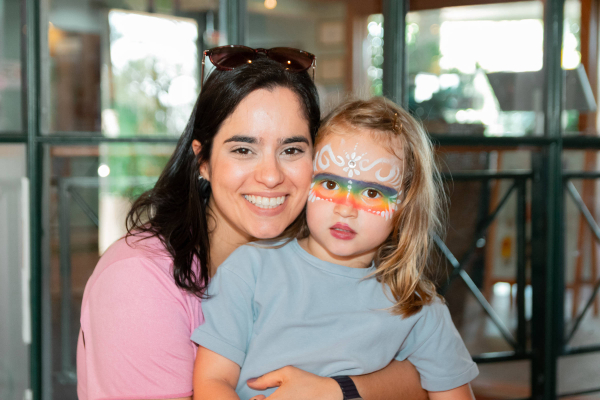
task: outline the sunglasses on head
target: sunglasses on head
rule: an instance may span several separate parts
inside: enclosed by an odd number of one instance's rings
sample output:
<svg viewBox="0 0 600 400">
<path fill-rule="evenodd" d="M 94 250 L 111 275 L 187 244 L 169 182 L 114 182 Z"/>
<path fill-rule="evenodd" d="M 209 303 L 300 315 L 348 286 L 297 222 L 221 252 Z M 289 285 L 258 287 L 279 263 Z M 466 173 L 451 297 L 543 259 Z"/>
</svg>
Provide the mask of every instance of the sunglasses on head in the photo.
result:
<svg viewBox="0 0 600 400">
<path fill-rule="evenodd" d="M 240 45 L 229 45 L 212 48 L 204 51 L 202 61 L 201 90 L 203 85 L 205 60 L 207 55 L 211 62 L 218 70 L 225 71 L 229 71 L 246 64 L 251 63 L 261 54 L 281 64 L 287 70 L 291 72 L 301 72 L 306 71 L 312 67 L 314 81 L 314 70 L 316 66 L 316 56 L 305 51 L 293 48 L 285 47 L 278 47 L 269 49 L 259 48 L 256 49 Z"/>
</svg>

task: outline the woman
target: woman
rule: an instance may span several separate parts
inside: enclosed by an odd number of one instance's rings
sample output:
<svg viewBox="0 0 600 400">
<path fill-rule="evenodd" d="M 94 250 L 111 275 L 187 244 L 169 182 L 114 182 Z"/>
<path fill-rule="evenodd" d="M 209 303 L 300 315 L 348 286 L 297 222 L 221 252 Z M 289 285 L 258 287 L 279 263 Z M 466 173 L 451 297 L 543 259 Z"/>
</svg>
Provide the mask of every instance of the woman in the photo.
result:
<svg viewBox="0 0 600 400">
<path fill-rule="evenodd" d="M 312 143 L 319 124 L 318 95 L 308 72 L 289 72 L 280 63 L 262 56 L 253 61 L 227 71 L 215 69 L 205 83 L 189 122 L 171 158 L 153 189 L 142 195 L 134 204 L 128 216 L 128 235 L 111 246 L 102 257 L 87 284 L 82 304 L 81 325 L 77 356 L 79 400 L 112 399 L 191 399 L 193 366 L 196 348 L 189 338 L 193 329 L 203 322 L 200 299 L 210 277 L 225 258 L 237 247 L 252 240 L 278 237 L 289 226 L 299 220 L 306 200 L 312 175 Z M 249 384 L 258 389 L 274 386 L 280 387 L 270 398 L 301 399 L 342 399 L 341 387 L 332 379 L 315 376 L 290 366 L 261 377 Z M 426 398 L 414 367 L 406 362 L 396 362 L 373 374 L 352 378 L 364 399 Z"/>
</svg>

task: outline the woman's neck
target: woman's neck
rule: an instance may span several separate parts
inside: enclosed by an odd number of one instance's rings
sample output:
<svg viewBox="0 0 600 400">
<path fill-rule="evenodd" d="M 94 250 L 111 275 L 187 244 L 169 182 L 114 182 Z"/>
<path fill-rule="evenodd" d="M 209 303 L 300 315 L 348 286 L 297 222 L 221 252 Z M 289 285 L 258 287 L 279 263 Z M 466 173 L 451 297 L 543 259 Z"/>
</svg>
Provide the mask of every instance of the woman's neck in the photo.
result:
<svg viewBox="0 0 600 400">
<path fill-rule="evenodd" d="M 364 253 L 349 255 L 351 256 L 339 256 L 330 252 L 328 249 L 321 244 L 311 235 L 306 238 L 298 240 L 299 245 L 310 254 L 324 261 L 352 268 L 368 268 L 372 263 L 375 253 L 377 249 Z"/>
<path fill-rule="evenodd" d="M 218 268 L 232 252 L 242 245 L 250 242 L 253 238 L 245 234 L 229 224 L 227 220 L 223 216 L 218 214 L 218 212 L 214 212 L 208 207 L 209 216 L 208 221 L 210 249 L 210 277 L 214 276 Z"/>
</svg>

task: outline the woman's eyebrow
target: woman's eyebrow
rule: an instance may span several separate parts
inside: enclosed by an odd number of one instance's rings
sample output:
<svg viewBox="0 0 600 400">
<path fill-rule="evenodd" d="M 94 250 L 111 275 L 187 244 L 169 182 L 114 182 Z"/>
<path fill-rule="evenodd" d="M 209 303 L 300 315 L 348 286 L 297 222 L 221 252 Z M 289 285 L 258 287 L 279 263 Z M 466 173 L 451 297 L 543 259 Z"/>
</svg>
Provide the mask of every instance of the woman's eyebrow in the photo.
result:
<svg viewBox="0 0 600 400">
<path fill-rule="evenodd" d="M 292 137 L 287 138 L 283 139 L 280 139 L 280 144 L 284 145 L 294 143 L 306 143 L 308 146 L 309 142 L 308 139 L 306 137 L 302 136 L 294 136 Z"/>
<path fill-rule="evenodd" d="M 254 137 L 249 136 L 235 135 L 225 140 L 223 143 L 234 142 L 241 142 L 245 143 L 254 144 L 258 143 L 258 139 Z"/>
</svg>

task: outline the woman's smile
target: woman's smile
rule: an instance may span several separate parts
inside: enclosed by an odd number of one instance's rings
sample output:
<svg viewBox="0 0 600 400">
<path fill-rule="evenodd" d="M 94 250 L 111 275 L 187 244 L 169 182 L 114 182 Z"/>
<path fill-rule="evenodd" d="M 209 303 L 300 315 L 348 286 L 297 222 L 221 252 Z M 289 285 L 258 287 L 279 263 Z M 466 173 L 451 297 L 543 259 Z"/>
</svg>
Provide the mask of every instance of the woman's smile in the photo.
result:
<svg viewBox="0 0 600 400">
<path fill-rule="evenodd" d="M 287 195 L 284 194 L 280 195 L 276 194 L 266 195 L 260 195 L 248 194 L 243 197 L 249 202 L 252 207 L 250 209 L 254 212 L 256 207 L 262 210 L 270 210 L 272 209 L 278 212 L 282 211 Z"/>
</svg>

